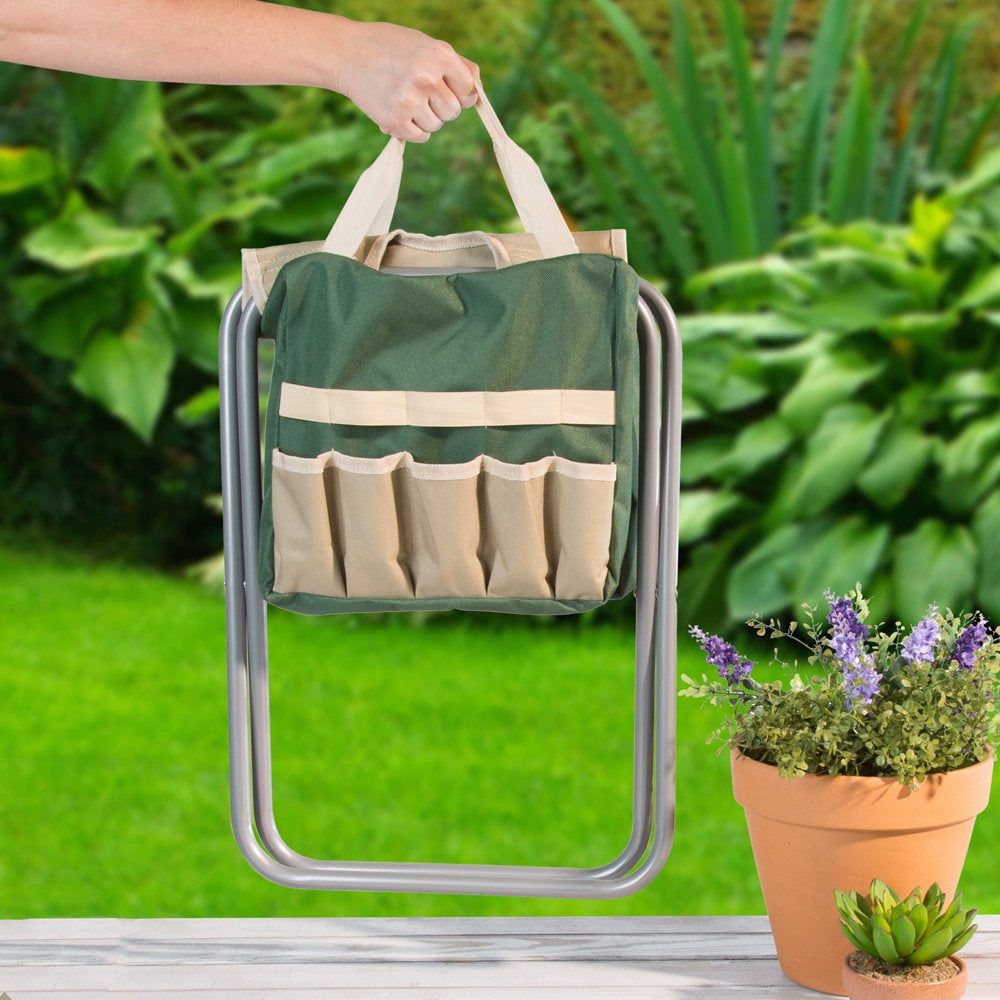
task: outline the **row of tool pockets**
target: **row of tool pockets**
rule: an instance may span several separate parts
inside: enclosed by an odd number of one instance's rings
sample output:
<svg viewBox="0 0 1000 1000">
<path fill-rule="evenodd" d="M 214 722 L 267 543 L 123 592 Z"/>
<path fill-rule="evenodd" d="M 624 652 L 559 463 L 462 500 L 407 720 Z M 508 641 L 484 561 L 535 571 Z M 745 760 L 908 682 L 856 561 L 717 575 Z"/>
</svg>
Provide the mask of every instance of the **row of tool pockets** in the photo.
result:
<svg viewBox="0 0 1000 1000">
<path fill-rule="evenodd" d="M 418 463 L 408 451 L 376 458 L 362 458 L 331 451 L 307 459 L 272 451 L 271 497 L 274 532 L 274 591 L 351 598 L 500 597 L 602 600 L 607 576 L 616 467 L 610 464 L 579 463 L 552 455 L 527 463 L 505 463 L 484 454 L 459 465 Z"/>
</svg>

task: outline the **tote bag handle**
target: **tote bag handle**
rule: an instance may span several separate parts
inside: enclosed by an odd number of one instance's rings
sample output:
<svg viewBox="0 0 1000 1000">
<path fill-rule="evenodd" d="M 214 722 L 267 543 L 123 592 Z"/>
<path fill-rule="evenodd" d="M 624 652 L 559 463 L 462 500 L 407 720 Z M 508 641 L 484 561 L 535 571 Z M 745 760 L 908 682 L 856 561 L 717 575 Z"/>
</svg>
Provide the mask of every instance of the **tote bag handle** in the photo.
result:
<svg viewBox="0 0 1000 1000">
<path fill-rule="evenodd" d="M 477 80 L 478 101 L 475 107 L 492 140 L 496 158 L 523 228 L 536 237 L 543 257 L 553 257 L 579 253 L 575 241 L 535 161 L 508 136 Z M 402 172 L 404 141 L 392 138 L 369 168 L 361 175 L 324 242 L 323 251 L 353 258 L 365 235 L 383 235 L 388 232 L 395 209 Z"/>
</svg>

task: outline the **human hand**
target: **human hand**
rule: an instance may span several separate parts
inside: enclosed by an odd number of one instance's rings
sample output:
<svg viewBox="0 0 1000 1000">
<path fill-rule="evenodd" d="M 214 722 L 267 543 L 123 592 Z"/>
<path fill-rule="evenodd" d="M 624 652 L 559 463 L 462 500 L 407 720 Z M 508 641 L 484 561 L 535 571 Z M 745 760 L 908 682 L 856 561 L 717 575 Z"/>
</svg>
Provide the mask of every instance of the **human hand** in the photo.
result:
<svg viewBox="0 0 1000 1000">
<path fill-rule="evenodd" d="M 477 97 L 475 86 L 479 78 L 479 66 L 458 54 L 447 42 L 435 39 L 417 30 L 385 22 L 350 22 L 343 59 L 334 89 L 348 97 L 387 134 L 410 142 L 426 142 L 432 133 L 476 103 Z"/>
</svg>

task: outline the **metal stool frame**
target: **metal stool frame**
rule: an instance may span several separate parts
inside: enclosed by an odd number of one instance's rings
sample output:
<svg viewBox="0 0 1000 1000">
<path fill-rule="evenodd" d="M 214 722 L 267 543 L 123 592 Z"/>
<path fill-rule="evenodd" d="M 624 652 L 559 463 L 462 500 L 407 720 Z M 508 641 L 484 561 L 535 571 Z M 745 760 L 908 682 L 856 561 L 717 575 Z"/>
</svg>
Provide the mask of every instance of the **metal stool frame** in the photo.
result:
<svg viewBox="0 0 1000 1000">
<path fill-rule="evenodd" d="M 681 385 L 681 341 L 676 319 L 665 298 L 652 284 L 641 281 L 638 322 L 641 351 L 640 489 L 636 599 L 636 653 L 632 831 L 625 849 L 609 863 L 594 868 L 320 860 L 302 855 L 287 845 L 278 830 L 273 811 L 268 683 L 267 610 L 256 577 L 261 501 L 261 446 L 259 420 L 258 349 L 261 316 L 252 298 L 244 306 L 242 289 L 236 289 L 224 312 L 220 328 L 220 400 L 231 806 L 233 834 L 244 858 L 260 875 L 284 886 L 308 889 L 410 892 L 613 899 L 646 887 L 662 868 L 671 850 L 674 822 L 676 699 L 676 605 Z M 396 273 L 427 274 L 441 271 L 401 269 Z"/>
</svg>

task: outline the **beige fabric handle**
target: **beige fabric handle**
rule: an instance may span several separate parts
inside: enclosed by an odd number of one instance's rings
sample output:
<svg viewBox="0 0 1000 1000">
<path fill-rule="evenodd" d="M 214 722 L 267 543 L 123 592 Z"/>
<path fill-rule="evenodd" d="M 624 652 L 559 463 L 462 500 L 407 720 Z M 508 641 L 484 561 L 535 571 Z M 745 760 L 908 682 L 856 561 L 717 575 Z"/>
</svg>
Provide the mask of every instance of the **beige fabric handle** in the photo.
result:
<svg viewBox="0 0 1000 1000">
<path fill-rule="evenodd" d="M 364 265 L 380 270 L 386 251 L 390 245 L 400 245 L 432 253 L 450 254 L 455 251 L 463 251 L 476 247 L 486 247 L 491 253 L 495 268 L 510 267 L 511 260 L 503 244 L 483 231 L 476 231 L 440 236 L 429 236 L 418 233 L 407 233 L 400 228 L 376 237 L 369 248 L 364 260 Z"/>
<path fill-rule="evenodd" d="M 575 241 L 537 165 L 531 157 L 508 136 L 480 85 L 477 81 L 478 101 L 475 108 L 492 140 L 498 164 L 524 229 L 536 237 L 543 257 L 553 257 L 579 253 Z M 324 242 L 323 251 L 353 257 L 366 235 L 381 235 L 387 233 L 395 207 L 402 171 L 404 141 L 392 138 L 370 167 L 362 174 Z"/>
</svg>

